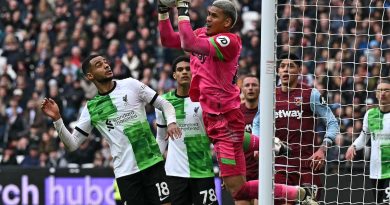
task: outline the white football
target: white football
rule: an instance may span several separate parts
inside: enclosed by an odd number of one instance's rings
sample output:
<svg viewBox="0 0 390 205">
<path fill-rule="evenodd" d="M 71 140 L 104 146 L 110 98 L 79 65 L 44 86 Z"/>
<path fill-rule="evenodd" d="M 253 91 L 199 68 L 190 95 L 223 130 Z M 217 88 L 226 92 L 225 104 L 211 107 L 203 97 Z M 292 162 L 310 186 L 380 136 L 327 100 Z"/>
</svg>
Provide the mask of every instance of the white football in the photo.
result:
<svg viewBox="0 0 390 205">
<path fill-rule="evenodd" d="M 176 6 L 176 0 L 160 0 L 161 3 L 166 6 L 171 8 Z"/>
</svg>

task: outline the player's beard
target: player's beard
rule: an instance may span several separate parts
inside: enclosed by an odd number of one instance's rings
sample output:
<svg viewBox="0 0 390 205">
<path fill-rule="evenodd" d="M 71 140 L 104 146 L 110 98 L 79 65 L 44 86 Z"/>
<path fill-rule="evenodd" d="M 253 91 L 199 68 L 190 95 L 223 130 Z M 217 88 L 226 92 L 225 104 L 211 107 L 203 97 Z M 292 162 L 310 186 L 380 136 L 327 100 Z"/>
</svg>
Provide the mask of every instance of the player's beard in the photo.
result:
<svg viewBox="0 0 390 205">
<path fill-rule="evenodd" d="M 102 84 L 109 82 L 111 82 L 113 80 L 113 76 L 109 77 L 103 78 L 101 79 L 99 79 L 96 81 Z"/>
</svg>

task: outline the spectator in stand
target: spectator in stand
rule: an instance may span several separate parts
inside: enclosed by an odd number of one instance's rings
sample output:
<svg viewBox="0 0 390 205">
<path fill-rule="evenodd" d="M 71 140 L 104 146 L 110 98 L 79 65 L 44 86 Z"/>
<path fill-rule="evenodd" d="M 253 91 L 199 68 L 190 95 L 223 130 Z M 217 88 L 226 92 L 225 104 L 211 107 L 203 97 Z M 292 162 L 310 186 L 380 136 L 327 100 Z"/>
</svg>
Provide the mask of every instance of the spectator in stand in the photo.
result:
<svg viewBox="0 0 390 205">
<path fill-rule="evenodd" d="M 79 165 L 90 163 L 93 163 L 94 159 L 94 154 L 96 150 L 96 148 L 93 141 L 92 143 L 88 137 L 80 146 L 76 151 L 68 153 L 66 158 L 69 163 L 75 163 Z"/>
<path fill-rule="evenodd" d="M 65 158 L 61 158 L 59 152 L 56 150 L 51 150 L 48 155 L 48 157 L 47 162 L 49 167 L 58 167 L 62 168 L 67 166 L 68 163 L 67 162 Z"/>
<path fill-rule="evenodd" d="M 25 156 L 22 162 L 21 161 L 21 166 L 24 167 L 36 167 L 40 166 L 40 156 L 38 148 L 39 147 L 35 144 L 30 144 L 28 150 L 28 154 L 26 155 Z"/>
<path fill-rule="evenodd" d="M 141 79 L 141 83 L 142 82 L 150 87 L 155 90 L 157 89 L 158 83 L 156 79 L 152 77 L 154 76 L 153 75 L 152 71 L 153 72 L 151 68 L 146 67 L 145 69 L 144 67 L 143 74 L 143 78 Z"/>
<path fill-rule="evenodd" d="M 121 59 L 124 65 L 127 66 L 130 71 L 130 75 L 133 77 L 138 79 L 141 75 L 140 74 L 141 64 L 140 60 L 137 55 L 135 55 L 133 50 L 130 47 L 125 54 L 123 54 Z"/>
<path fill-rule="evenodd" d="M 19 139 L 23 135 L 26 128 L 26 126 L 23 120 L 23 115 L 22 117 L 23 109 L 19 106 L 18 105 L 18 101 L 14 96 L 10 101 L 9 106 L 6 110 L 7 117 L 8 121 L 8 126 L 9 126 L 7 135 L 9 139 Z"/>
<path fill-rule="evenodd" d="M 39 105 L 37 99 L 35 99 L 31 98 L 27 103 L 27 106 L 23 113 L 23 118 L 24 122 L 27 127 L 25 131 L 25 132 L 29 131 L 30 128 L 36 128 L 38 133 L 43 133 L 47 128 L 45 118 L 41 111 L 38 107 Z"/>
<path fill-rule="evenodd" d="M 43 168 L 50 167 L 51 167 L 49 163 L 48 157 L 47 153 L 43 152 L 39 152 L 39 167 Z"/>
<path fill-rule="evenodd" d="M 79 109 L 81 106 L 84 99 L 85 92 L 84 91 L 81 86 L 81 83 L 79 79 L 73 79 L 71 74 L 65 77 L 67 83 L 63 86 L 64 90 L 63 92 L 62 101 L 66 103 L 66 107 L 65 105 L 62 114 L 63 112 L 64 120 L 67 124 L 77 119 Z"/>
<path fill-rule="evenodd" d="M 10 147 L 6 147 L 8 148 L 5 148 L 0 164 L 0 165 L 4 166 L 5 165 L 18 165 L 15 153 L 14 154 L 14 149 Z"/>
<path fill-rule="evenodd" d="M 42 139 L 40 141 L 38 146 L 39 150 L 39 152 L 49 153 L 50 151 L 58 149 L 57 148 L 57 140 L 52 137 L 49 133 L 50 132 L 44 132 L 42 135 Z"/>
</svg>

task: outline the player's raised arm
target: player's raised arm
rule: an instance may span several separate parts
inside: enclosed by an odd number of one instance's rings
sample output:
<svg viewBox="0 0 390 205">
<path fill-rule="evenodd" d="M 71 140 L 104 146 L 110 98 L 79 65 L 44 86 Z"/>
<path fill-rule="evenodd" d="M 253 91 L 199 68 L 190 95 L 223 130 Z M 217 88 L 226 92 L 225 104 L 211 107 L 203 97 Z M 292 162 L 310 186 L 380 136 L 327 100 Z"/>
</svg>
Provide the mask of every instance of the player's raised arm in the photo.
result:
<svg viewBox="0 0 390 205">
<path fill-rule="evenodd" d="M 159 1 L 158 2 L 158 26 L 160 33 L 161 42 L 164 47 L 171 48 L 181 49 L 179 33 L 174 31 L 171 24 L 169 17 L 169 14 L 170 8 L 164 5 Z"/>
<path fill-rule="evenodd" d="M 240 38 L 234 34 L 230 33 L 230 29 L 234 26 L 237 18 L 237 12 L 233 3 L 228 0 L 220 0 L 214 1 L 212 5 L 208 10 L 208 15 L 206 21 L 205 35 L 202 32 L 198 35 L 193 32 L 190 22 L 189 12 L 188 12 L 190 4 L 189 4 L 188 0 L 177 0 L 179 32 L 181 41 L 181 45 L 184 50 L 190 52 L 194 52 L 198 54 L 215 56 L 222 60 L 230 59 L 235 56 L 228 57 L 229 53 L 235 54 L 237 50 L 240 50 Z"/>
<path fill-rule="evenodd" d="M 62 120 L 59 110 L 58 106 L 53 99 L 49 98 L 45 98 L 42 103 L 41 106 L 42 111 L 54 121 L 54 126 L 57 131 L 60 138 L 69 151 L 75 151 L 85 140 L 88 136 L 88 132 L 90 132 L 91 128 L 87 130 L 85 129 L 83 130 L 77 126 L 73 132 L 74 133 L 70 133 L 65 126 Z M 80 124 L 79 122 L 76 124 Z"/>
<path fill-rule="evenodd" d="M 181 42 L 181 46 L 185 51 L 198 53 L 199 54 L 208 55 L 210 52 L 210 46 L 207 38 L 200 38 L 195 35 L 190 23 L 189 10 L 190 2 L 187 0 L 178 0 L 177 2 L 178 16 L 178 21 L 179 33 Z"/>
</svg>

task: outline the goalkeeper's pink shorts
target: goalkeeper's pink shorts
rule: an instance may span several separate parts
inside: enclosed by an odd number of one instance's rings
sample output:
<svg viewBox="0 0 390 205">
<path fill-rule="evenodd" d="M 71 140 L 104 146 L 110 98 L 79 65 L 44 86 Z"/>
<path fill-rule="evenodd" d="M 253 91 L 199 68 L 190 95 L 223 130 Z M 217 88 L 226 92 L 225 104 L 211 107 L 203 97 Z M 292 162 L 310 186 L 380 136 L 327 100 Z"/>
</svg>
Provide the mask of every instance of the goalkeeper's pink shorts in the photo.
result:
<svg viewBox="0 0 390 205">
<path fill-rule="evenodd" d="M 243 149 L 243 144 L 245 124 L 244 123 L 244 117 L 240 109 L 235 109 L 226 113 L 220 114 L 212 114 L 203 112 L 203 119 L 205 126 L 206 131 L 210 139 L 214 146 L 214 151 L 216 155 L 222 177 L 231 176 L 236 176 L 241 175 L 245 176 L 246 172 L 245 159 Z"/>
</svg>

